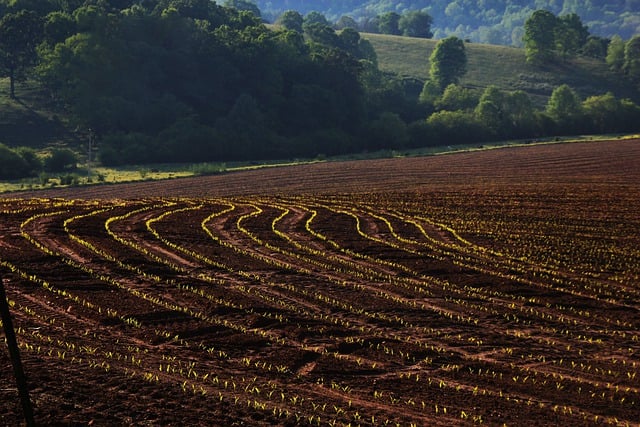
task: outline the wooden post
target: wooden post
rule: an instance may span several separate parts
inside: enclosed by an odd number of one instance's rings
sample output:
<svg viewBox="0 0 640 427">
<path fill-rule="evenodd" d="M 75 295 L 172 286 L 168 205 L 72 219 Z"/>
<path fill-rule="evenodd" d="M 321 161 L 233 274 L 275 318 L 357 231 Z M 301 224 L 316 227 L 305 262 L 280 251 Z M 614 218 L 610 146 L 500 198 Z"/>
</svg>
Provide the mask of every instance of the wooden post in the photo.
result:
<svg viewBox="0 0 640 427">
<path fill-rule="evenodd" d="M 10 315 L 9 306 L 4 287 L 4 281 L 0 273 L 0 313 L 12 364 L 25 419 L 27 427 L 35 426 L 34 418 L 28 391 L 26 380 L 22 366 L 17 342 Z"/>
</svg>

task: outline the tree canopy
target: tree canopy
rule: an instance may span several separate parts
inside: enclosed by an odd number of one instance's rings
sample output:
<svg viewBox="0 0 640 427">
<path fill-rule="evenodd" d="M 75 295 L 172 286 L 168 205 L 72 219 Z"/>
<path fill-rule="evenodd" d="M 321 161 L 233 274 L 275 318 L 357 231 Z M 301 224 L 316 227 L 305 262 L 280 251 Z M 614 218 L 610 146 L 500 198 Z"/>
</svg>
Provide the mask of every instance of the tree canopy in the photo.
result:
<svg viewBox="0 0 640 427">
<path fill-rule="evenodd" d="M 23 73 L 30 65 L 34 64 L 37 58 L 36 51 L 36 47 L 42 36 L 42 24 L 41 19 L 34 11 L 28 10 L 21 10 L 15 13 L 7 13 L 0 20 L 0 72 L 4 75 L 9 77 L 10 81 L 10 97 L 15 99 L 15 81 L 23 77 Z"/>
<path fill-rule="evenodd" d="M 467 59 L 464 42 L 455 36 L 451 36 L 438 42 L 430 57 L 430 79 L 443 91 L 448 85 L 458 83 L 459 79 L 466 73 L 467 68 Z"/>
<path fill-rule="evenodd" d="M 358 30 L 369 32 L 377 32 L 377 22 L 382 15 L 393 12 L 402 16 L 415 11 L 420 11 L 429 14 L 433 20 L 431 31 L 434 37 L 439 39 L 454 35 L 462 39 L 483 43 L 523 46 L 522 36 L 525 22 L 535 10 L 546 10 L 557 16 L 576 14 L 593 35 L 607 39 L 617 35 L 626 40 L 640 33 L 640 9 L 636 0 L 601 1 L 551 0 L 533 0 L 527 1 L 517 0 L 485 1 L 469 0 L 406 0 L 399 2 L 384 0 L 255 0 L 264 18 L 272 22 L 284 11 L 292 9 L 304 14 L 313 10 L 322 13 L 332 22 L 337 22 L 342 16 L 349 16 L 359 24 Z"/>
</svg>

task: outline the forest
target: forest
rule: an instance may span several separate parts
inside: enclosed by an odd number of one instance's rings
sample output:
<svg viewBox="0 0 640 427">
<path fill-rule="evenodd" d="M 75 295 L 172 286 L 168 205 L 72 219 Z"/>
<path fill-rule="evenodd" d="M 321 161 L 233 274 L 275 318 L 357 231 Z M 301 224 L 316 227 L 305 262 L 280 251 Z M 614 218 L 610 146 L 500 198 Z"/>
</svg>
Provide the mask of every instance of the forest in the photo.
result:
<svg viewBox="0 0 640 427">
<path fill-rule="evenodd" d="M 555 89 L 544 109 L 534 105 L 527 93 L 492 87 L 477 89 L 460 86 L 459 79 L 466 71 L 465 41 L 453 36 L 441 40 L 430 58 L 430 75 L 421 92 L 409 89 L 403 78 L 379 71 L 376 53 L 371 44 L 351 27 L 336 31 L 323 14 L 294 14 L 278 25 L 267 27 L 255 11 L 236 9 L 232 0 L 223 5 L 207 0 L 1 0 L 0 5 L 0 75 L 11 79 L 10 97 L 18 98 L 24 85 L 40 85 L 70 128 L 76 129 L 98 146 L 98 160 L 105 165 L 309 158 L 373 151 L 548 136 L 640 131 L 640 108 L 633 99 L 620 99 L 609 93 L 583 98 L 566 84 Z M 0 179 L 13 179 L 47 170 L 54 172 L 75 167 L 68 151 L 57 150 L 42 158 L 33 149 L 0 144 Z M 613 71 L 636 85 L 640 71 L 637 52 L 638 38 L 609 44 L 618 49 L 611 53 Z M 567 38 L 562 31 L 547 48 L 536 36 L 540 23 L 531 16 L 529 38 L 534 60 L 564 60 L 578 52 L 559 48 Z M 564 20 L 550 13 L 552 24 L 564 29 Z"/>
<path fill-rule="evenodd" d="M 602 1 L 596 0 L 454 0 L 408 0 L 402 1 L 380 0 L 259 0 L 256 1 L 264 19 L 272 22 L 285 10 L 296 10 L 304 14 L 314 11 L 322 12 L 331 22 L 338 22 L 343 16 L 347 16 L 357 22 L 362 30 L 370 31 L 376 27 L 379 17 L 390 12 L 403 15 L 411 11 L 427 12 L 433 19 L 433 30 L 435 38 L 443 38 L 452 35 L 475 42 L 519 46 L 523 45 L 522 40 L 524 23 L 534 11 L 542 9 L 547 10 L 556 15 L 578 14 L 594 35 L 607 38 L 617 35 L 624 39 L 629 39 L 640 32 L 640 2 L 636 0 Z"/>
</svg>

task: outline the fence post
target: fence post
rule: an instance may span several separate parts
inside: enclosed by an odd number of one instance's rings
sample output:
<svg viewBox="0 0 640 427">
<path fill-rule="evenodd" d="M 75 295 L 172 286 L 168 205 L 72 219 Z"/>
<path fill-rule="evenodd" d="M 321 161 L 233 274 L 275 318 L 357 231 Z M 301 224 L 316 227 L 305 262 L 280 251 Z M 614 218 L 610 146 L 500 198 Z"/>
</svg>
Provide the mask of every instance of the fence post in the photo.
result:
<svg viewBox="0 0 640 427">
<path fill-rule="evenodd" d="M 4 280 L 0 272 L 0 313 L 12 364 L 19 394 L 27 427 L 31 427 L 35 425 L 31 403 L 28 392 L 26 380 L 20 358 L 17 342 L 10 315 L 9 306 L 4 287 Z"/>
</svg>

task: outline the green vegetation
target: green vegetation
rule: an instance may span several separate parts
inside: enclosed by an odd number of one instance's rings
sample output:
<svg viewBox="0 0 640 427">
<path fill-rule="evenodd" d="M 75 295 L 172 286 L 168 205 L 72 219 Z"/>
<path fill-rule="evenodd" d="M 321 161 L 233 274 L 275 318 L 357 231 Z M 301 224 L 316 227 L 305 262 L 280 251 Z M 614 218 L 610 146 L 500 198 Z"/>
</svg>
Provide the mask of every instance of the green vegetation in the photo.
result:
<svg viewBox="0 0 640 427">
<path fill-rule="evenodd" d="M 524 90 L 539 107 L 545 105 L 553 90 L 563 84 L 571 85 L 583 98 L 609 92 L 621 98 L 630 98 L 640 103 L 640 89 L 610 70 L 606 63 L 598 59 L 582 56 L 578 56 L 556 64 L 548 64 L 542 69 L 526 62 L 525 50 L 511 47 L 470 43 L 465 43 L 465 50 L 468 62 L 466 74 L 461 77 L 460 84 L 469 88 L 483 89 L 489 86 L 494 85 L 504 90 Z M 396 74 L 407 79 L 428 80 L 431 65 L 429 59 L 439 41 L 433 40 L 401 37 L 377 34 L 365 34 L 361 36 L 371 42 L 377 54 L 380 71 Z M 624 56 L 624 41 L 622 51 Z"/>
<path fill-rule="evenodd" d="M 462 76 L 467 72 L 467 58 L 465 50 L 464 42 L 456 37 L 451 36 L 438 42 L 430 57 L 430 79 L 441 91 L 451 84 L 457 84 Z"/>
<path fill-rule="evenodd" d="M 429 15 L 432 19 L 431 29 L 436 39 L 445 38 L 452 35 L 480 43 L 523 46 L 522 38 L 525 21 L 537 10 L 546 10 L 555 15 L 578 14 L 591 33 L 598 37 L 610 38 L 617 34 L 624 39 L 629 39 L 640 32 L 640 9 L 636 0 L 603 1 L 549 0 L 522 1 L 510 0 L 497 1 L 493 0 L 478 1 L 474 0 L 405 0 L 401 2 L 383 0 L 255 0 L 264 19 L 273 23 L 283 11 L 293 9 L 304 15 L 314 10 L 323 14 L 332 22 L 339 22 L 345 15 L 358 25 L 353 28 L 366 32 L 380 32 L 377 26 L 382 15 L 392 12 L 402 16 L 415 11 L 420 11 Z"/>
<path fill-rule="evenodd" d="M 266 27 L 246 2 L 229 2 L 233 9 L 205 0 L 104 1 L 79 3 L 38 2 L 38 7 L 0 0 L 3 22 L 29 15 L 29 22 L 40 22 L 41 28 L 28 30 L 31 38 L 24 49 L 32 59 L 21 64 L 21 75 L 31 77 L 14 87 L 10 69 L 4 67 L 6 98 L 0 106 L 0 126 L 21 124 L 2 136 L 4 161 L 13 164 L 2 171 L 4 179 L 25 178 L 68 185 L 94 179 L 89 171 L 77 170 L 78 165 L 113 167 L 135 164 L 142 180 L 153 175 L 153 163 L 216 164 L 298 158 L 316 159 L 383 150 L 406 150 L 461 144 L 484 144 L 494 140 L 594 133 L 636 132 L 640 125 L 637 89 L 630 90 L 637 64 L 627 59 L 636 51 L 635 42 L 626 43 L 620 73 L 626 72 L 628 79 L 612 71 L 604 60 L 575 56 L 542 68 L 525 61 L 525 50 L 467 43 L 453 36 L 440 41 L 371 34 L 364 36 L 349 26 L 337 32 L 321 13 L 285 14 L 278 25 Z M 53 134 L 32 144 L 20 131 L 29 128 Z M 387 23 L 395 33 L 408 27 L 402 16 L 389 14 Z M 217 173 L 226 169 L 204 165 L 198 173 Z M 28 112 L 37 126 L 15 118 Z M 571 115 L 562 101 L 573 95 Z M 555 37 L 556 52 L 574 52 L 566 46 L 561 50 Z M 12 55 L 5 45 L 4 57 Z"/>
</svg>

